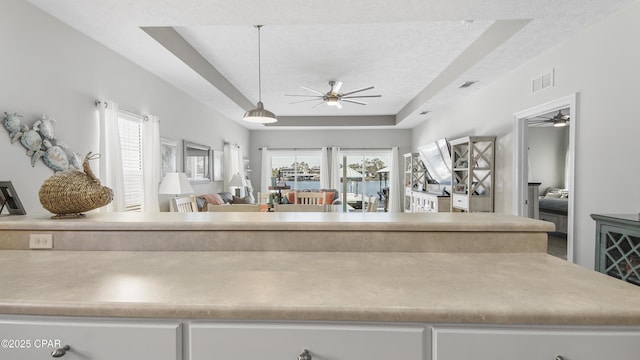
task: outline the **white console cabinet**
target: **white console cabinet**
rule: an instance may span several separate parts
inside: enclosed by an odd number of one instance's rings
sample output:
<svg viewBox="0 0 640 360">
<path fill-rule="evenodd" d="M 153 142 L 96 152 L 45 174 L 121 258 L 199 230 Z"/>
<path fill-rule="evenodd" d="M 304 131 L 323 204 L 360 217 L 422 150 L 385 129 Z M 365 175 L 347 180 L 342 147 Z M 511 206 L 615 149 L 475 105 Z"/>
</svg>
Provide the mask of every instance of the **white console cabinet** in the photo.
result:
<svg viewBox="0 0 640 360">
<path fill-rule="evenodd" d="M 424 326 L 370 326 L 315 324 L 218 323 L 203 322 L 192 324 L 190 328 L 191 344 L 190 352 L 192 360 L 227 359 L 251 359 L 272 360 L 295 359 L 312 359 L 351 360 L 356 359 L 379 360 L 424 360 L 423 348 Z"/>
<path fill-rule="evenodd" d="M 627 360 L 637 360 L 640 355 L 640 331 L 606 329 L 602 330 L 595 330 L 583 328 L 523 328 L 446 327 L 435 326 L 432 333 L 432 360 L 457 360 L 461 359 L 490 360 L 598 360 L 606 359 Z"/>
<path fill-rule="evenodd" d="M 182 360 L 182 331 L 180 322 L 135 322 L 128 320 L 68 320 L 59 318 L 53 319 L 31 317 L 24 319 L 0 318 L 0 338 L 2 342 L 0 350 L 0 359 L 23 360 L 49 359 L 56 357 L 67 360 L 140 360 L 144 359 L 163 360 Z M 58 350 L 58 356 L 51 355 Z"/>
</svg>

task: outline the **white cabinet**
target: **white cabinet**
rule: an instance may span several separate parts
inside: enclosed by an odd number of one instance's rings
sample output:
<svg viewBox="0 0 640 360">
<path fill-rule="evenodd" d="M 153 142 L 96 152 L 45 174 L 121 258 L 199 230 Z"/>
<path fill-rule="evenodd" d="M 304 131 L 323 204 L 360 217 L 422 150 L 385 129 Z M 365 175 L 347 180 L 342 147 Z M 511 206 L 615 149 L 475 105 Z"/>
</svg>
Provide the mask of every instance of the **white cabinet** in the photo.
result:
<svg viewBox="0 0 640 360">
<path fill-rule="evenodd" d="M 640 331 L 610 330 L 593 330 L 582 328 L 545 329 L 541 328 L 489 328 L 441 327 L 433 328 L 432 337 L 432 360 L 456 360 L 463 359 L 486 360 L 554 360 L 558 359 L 571 360 L 601 360 L 605 359 L 626 360 L 636 360 L 640 358 Z"/>
<path fill-rule="evenodd" d="M 0 337 L 2 344 L 0 351 L 0 359 L 23 360 L 51 359 L 51 353 L 59 349 L 60 358 L 67 360 L 139 360 L 143 359 L 164 360 L 182 360 L 182 332 L 180 323 L 167 323 L 120 321 L 88 321 L 4 319 L 0 318 Z M 70 346 L 67 351 L 61 350 L 66 346 Z"/>
<path fill-rule="evenodd" d="M 373 360 L 424 360 L 423 347 L 423 338 L 424 328 L 420 326 L 356 326 L 348 325 L 231 323 L 194 322 L 190 328 L 190 348 L 191 360 L 231 359 L 238 360 L 251 360 L 255 359 L 266 360 L 304 359 L 304 350 L 308 350 L 309 359 L 344 360 L 362 359 Z"/>
<path fill-rule="evenodd" d="M 494 212 L 495 174 L 495 137 L 483 136 L 471 136 L 450 141 L 452 161 L 452 196 L 451 211 L 473 211 Z"/>
<path fill-rule="evenodd" d="M 413 212 L 449 212 L 450 210 L 451 202 L 450 204 L 451 198 L 448 196 L 443 196 L 438 194 L 426 192 L 418 191 L 413 191 L 412 194 L 412 199 L 413 203 L 411 208 Z"/>
</svg>

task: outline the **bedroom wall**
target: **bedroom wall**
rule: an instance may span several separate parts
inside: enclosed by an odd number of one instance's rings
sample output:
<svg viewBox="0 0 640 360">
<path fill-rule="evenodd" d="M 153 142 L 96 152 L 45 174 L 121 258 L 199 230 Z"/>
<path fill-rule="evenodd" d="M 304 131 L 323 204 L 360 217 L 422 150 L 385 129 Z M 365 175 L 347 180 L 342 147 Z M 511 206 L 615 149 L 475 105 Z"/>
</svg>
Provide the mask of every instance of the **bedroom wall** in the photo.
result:
<svg viewBox="0 0 640 360">
<path fill-rule="evenodd" d="M 589 216 L 593 213 L 638 213 L 640 202 L 640 191 L 599 191 L 612 176 L 628 181 L 640 178 L 640 167 L 632 160 L 638 152 L 637 140 L 640 129 L 636 99 L 638 93 L 640 54 L 640 33 L 637 29 L 637 20 L 640 16 L 640 1 L 636 1 L 620 11 L 586 29 L 560 45 L 536 57 L 532 53 L 532 60 L 496 81 L 485 86 L 459 103 L 432 113 L 431 119 L 415 128 L 412 134 L 412 147 L 417 146 L 441 137 L 455 138 L 464 135 L 497 135 L 496 212 L 512 213 L 514 158 L 514 115 L 513 114 L 577 92 L 577 112 L 571 120 L 576 128 L 574 259 L 579 264 L 589 268 L 594 266 L 595 223 Z M 534 94 L 530 92 L 530 80 L 555 68 L 555 86 Z"/>
<path fill-rule="evenodd" d="M 0 13 L 5 15 L 0 23 L 0 41 L 3 51 L 0 75 L 0 112 L 17 112 L 24 115 L 24 123 L 31 125 L 42 112 L 58 120 L 54 125 L 57 137 L 81 154 L 98 150 L 97 112 L 93 102 L 97 99 L 110 99 L 119 103 L 120 108 L 137 113 L 159 115 L 161 136 L 180 141 L 184 139 L 209 145 L 216 149 L 222 149 L 224 140 L 248 148 L 250 131 L 192 98 L 145 70 L 25 1 L 19 0 L 2 0 L 0 4 Z M 0 132 L 0 158 L 1 180 L 11 180 L 29 214 L 48 213 L 40 205 L 37 193 L 43 181 L 54 173 L 40 161 L 32 168 L 23 146 L 10 143 L 8 133 L 3 128 Z M 222 191 L 222 181 L 193 186 L 196 194 Z M 160 196 L 161 209 L 168 210 L 168 197 Z M 180 168 L 182 152 L 180 144 L 178 162 Z M 91 166 L 97 170 L 97 162 Z"/>
<path fill-rule="evenodd" d="M 529 139 L 529 182 L 540 182 L 540 193 L 544 194 L 545 190 L 550 187 L 559 188 L 565 188 L 565 177 L 564 179 L 566 153 L 568 145 L 568 127 L 557 128 L 557 127 L 548 126 L 546 127 L 529 127 L 528 131 Z"/>
<path fill-rule="evenodd" d="M 275 148 L 296 148 L 300 149 L 338 146 L 342 148 L 384 148 L 399 147 L 399 162 L 403 159 L 402 155 L 411 151 L 411 130 L 407 129 L 388 130 L 353 130 L 349 129 L 341 130 L 325 130 L 316 129 L 312 130 L 252 130 L 250 137 L 251 146 L 250 155 L 253 160 L 251 179 L 255 189 L 260 189 L 261 177 L 260 164 L 261 154 L 258 149 L 262 147 Z"/>
</svg>

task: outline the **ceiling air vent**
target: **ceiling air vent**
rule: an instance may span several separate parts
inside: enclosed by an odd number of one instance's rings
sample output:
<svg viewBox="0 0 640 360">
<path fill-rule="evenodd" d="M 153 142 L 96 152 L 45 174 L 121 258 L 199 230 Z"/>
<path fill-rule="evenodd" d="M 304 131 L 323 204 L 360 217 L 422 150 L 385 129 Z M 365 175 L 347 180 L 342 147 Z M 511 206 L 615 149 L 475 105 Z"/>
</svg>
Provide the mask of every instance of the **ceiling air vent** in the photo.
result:
<svg viewBox="0 0 640 360">
<path fill-rule="evenodd" d="M 478 82 L 476 81 L 465 81 L 464 83 L 459 86 L 459 88 L 467 88 L 476 83 Z"/>
<path fill-rule="evenodd" d="M 554 71 L 553 68 L 550 72 L 546 73 L 539 77 L 532 80 L 532 93 L 535 93 L 547 88 L 555 86 L 554 85 Z"/>
</svg>

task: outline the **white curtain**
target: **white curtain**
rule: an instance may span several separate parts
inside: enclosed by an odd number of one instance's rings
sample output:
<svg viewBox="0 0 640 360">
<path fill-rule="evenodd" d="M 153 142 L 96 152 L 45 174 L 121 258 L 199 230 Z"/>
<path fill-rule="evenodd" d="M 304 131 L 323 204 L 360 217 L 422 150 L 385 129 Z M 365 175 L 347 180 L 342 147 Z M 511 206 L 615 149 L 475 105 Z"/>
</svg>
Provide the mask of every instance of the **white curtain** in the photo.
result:
<svg viewBox="0 0 640 360">
<path fill-rule="evenodd" d="M 261 194 L 268 194 L 269 192 L 268 188 L 271 184 L 272 168 L 271 155 L 269 150 L 266 147 L 261 149 L 262 153 L 261 160 L 262 158 L 261 167 Z"/>
<path fill-rule="evenodd" d="M 143 170 L 145 187 L 144 188 L 144 212 L 159 212 L 158 189 L 161 179 L 161 166 L 162 162 L 161 157 L 161 151 L 159 127 L 159 120 L 157 116 L 149 115 L 145 115 L 142 127 L 143 145 Z"/>
<path fill-rule="evenodd" d="M 97 102 L 98 110 L 100 135 L 99 152 L 100 154 L 98 175 L 102 184 L 112 189 L 115 197 L 111 203 L 101 208 L 100 211 L 105 212 L 117 212 L 124 211 L 125 207 L 124 190 L 124 183 L 122 167 L 122 160 L 118 126 L 118 104 L 110 100 Z"/>
<path fill-rule="evenodd" d="M 331 171 L 329 163 L 329 156 L 327 147 L 321 147 L 321 156 L 320 179 L 320 189 L 325 189 L 330 188 L 331 184 Z"/>
<path fill-rule="evenodd" d="M 398 147 L 393 147 L 391 153 L 391 160 L 389 178 L 389 205 L 388 212 L 402 212 L 402 206 L 401 201 L 403 194 L 403 190 L 402 183 L 400 179 L 400 172 L 398 156 L 399 156 L 399 151 Z"/>
<path fill-rule="evenodd" d="M 329 188 L 339 190 L 337 191 L 341 192 L 341 185 L 340 181 L 341 175 L 340 164 L 341 162 L 339 152 L 339 147 L 331 147 L 331 167 L 330 184 Z"/>
</svg>

